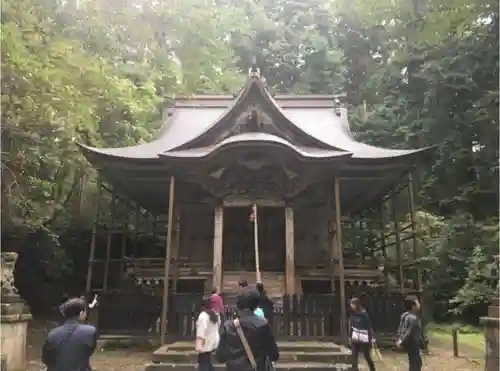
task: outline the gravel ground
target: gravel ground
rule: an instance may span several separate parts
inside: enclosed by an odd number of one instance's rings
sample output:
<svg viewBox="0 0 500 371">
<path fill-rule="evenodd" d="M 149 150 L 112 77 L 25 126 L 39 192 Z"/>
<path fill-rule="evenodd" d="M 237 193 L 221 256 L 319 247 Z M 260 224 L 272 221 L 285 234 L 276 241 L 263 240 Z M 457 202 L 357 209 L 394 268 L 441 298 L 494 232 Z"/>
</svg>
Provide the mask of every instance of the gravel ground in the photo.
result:
<svg viewBox="0 0 500 371">
<path fill-rule="evenodd" d="M 93 356 L 92 363 L 94 371 L 144 371 L 144 365 L 150 361 L 151 357 L 151 351 L 127 349 L 125 350 L 119 350 L 99 351 Z M 485 370 L 481 359 L 469 357 L 465 355 L 459 358 L 453 357 L 451 350 L 448 346 L 441 346 L 438 344 L 431 349 L 431 354 L 424 357 L 424 371 L 474 371 Z M 39 371 L 43 369 L 40 359 L 40 351 L 47 332 L 46 326 L 36 324 L 30 328 L 28 340 L 28 356 L 29 362 L 28 371 Z M 388 351 L 382 353 L 383 360 L 377 360 L 377 370 L 392 371 L 406 371 L 408 368 L 405 355 Z M 364 363 L 364 359 L 360 361 L 363 369 L 367 369 Z M 476 353 L 473 357 L 477 357 Z"/>
</svg>

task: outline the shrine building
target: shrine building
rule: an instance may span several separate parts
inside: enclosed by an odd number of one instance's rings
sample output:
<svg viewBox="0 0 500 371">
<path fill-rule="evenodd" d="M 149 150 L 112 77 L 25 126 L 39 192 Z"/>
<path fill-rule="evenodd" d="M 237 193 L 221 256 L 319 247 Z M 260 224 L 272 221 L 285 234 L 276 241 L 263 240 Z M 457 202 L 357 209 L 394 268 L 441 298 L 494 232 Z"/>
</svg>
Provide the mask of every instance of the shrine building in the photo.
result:
<svg viewBox="0 0 500 371">
<path fill-rule="evenodd" d="M 160 334 L 163 343 L 168 336 L 194 337 L 193 326 L 202 294 L 209 294 L 212 286 L 218 287 L 230 306 L 240 278 L 254 285 L 260 279 L 276 305 L 275 332 L 282 337 L 345 337 L 348 298 L 364 292 L 376 331 L 389 334 L 395 331 L 404 296 L 410 293 L 421 294 L 422 286 L 418 263 L 418 234 L 412 177 L 418 179 L 418 171 L 429 159 L 430 148 L 401 150 L 381 148 L 359 142 L 349 128 L 347 109 L 342 104 L 342 98 L 328 95 L 271 95 L 257 67 L 252 67 L 245 85 L 236 96 L 213 95 L 178 98 L 166 111 L 163 124 L 154 141 L 129 147 L 101 149 L 80 145 L 83 154 L 98 172 L 101 194 L 90 250 L 87 291 L 101 294 L 98 318 L 100 331 L 105 334 Z"/>
</svg>

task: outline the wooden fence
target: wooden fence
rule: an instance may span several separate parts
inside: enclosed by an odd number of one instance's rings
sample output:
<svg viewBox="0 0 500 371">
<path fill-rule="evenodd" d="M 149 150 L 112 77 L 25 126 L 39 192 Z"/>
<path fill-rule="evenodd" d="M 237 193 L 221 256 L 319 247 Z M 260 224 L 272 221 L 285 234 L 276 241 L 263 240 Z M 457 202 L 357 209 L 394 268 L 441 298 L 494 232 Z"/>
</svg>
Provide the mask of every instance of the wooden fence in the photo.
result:
<svg viewBox="0 0 500 371">
<path fill-rule="evenodd" d="M 340 298 L 338 294 L 328 294 L 324 295 L 285 295 L 276 303 L 273 318 L 269 319 L 275 335 L 280 339 L 320 339 L 335 338 L 339 336 L 341 328 L 340 309 Z M 139 293 L 134 295 L 114 294 L 105 295 L 100 301 L 98 323 L 101 334 L 127 334 L 132 336 L 153 335 L 158 331 L 158 321 L 161 314 L 162 296 L 156 295 Z M 202 298 L 199 294 L 172 294 L 169 299 L 168 324 L 167 329 L 168 335 L 180 339 L 193 339 L 195 335 L 195 323 L 200 310 Z M 372 321 L 374 330 L 378 334 L 388 335 L 395 334 L 399 323 L 399 318 L 403 311 L 404 296 L 400 294 L 387 294 L 379 292 L 375 292 L 363 297 L 363 301 Z M 227 305 L 225 309 L 225 319 L 233 319 L 237 311 L 235 305 Z"/>
</svg>

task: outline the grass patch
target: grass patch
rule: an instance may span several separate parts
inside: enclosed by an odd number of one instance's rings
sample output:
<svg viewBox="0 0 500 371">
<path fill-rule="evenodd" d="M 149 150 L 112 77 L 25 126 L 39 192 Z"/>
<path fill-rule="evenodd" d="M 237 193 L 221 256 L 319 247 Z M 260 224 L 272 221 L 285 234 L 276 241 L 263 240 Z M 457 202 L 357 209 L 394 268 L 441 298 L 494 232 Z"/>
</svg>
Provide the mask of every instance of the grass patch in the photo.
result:
<svg viewBox="0 0 500 371">
<path fill-rule="evenodd" d="M 428 324 L 426 327 L 428 335 L 431 340 L 434 339 L 440 342 L 444 345 L 452 347 L 452 332 L 454 328 L 458 328 L 458 343 L 459 349 L 462 349 L 466 353 L 468 349 L 474 353 L 479 352 L 479 353 L 484 352 L 485 347 L 484 334 L 482 329 L 480 328 L 467 325 L 457 324 Z"/>
</svg>

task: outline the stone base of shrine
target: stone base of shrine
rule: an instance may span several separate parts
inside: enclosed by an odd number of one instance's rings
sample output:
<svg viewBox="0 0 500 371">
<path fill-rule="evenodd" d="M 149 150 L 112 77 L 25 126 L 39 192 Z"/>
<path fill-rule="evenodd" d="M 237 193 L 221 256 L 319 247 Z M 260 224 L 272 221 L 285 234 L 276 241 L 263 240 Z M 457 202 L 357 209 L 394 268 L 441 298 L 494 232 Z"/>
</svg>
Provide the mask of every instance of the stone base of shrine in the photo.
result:
<svg viewBox="0 0 500 371">
<path fill-rule="evenodd" d="M 313 341 L 286 341 L 277 343 L 280 350 L 280 359 L 276 366 L 276 370 L 302 370 L 306 369 L 311 371 L 334 370 L 351 370 L 351 352 L 346 348 L 331 342 Z M 146 365 L 146 371 L 161 371 L 178 370 L 176 371 L 192 370 L 196 368 L 197 356 L 193 348 L 195 342 L 178 342 L 161 347 L 153 353 L 152 364 Z M 224 365 L 215 365 L 215 369 L 224 369 Z"/>
<path fill-rule="evenodd" d="M 15 296 L 2 296 L 0 323 L 0 347 L 4 363 L 7 371 L 12 371 L 25 370 L 27 361 L 26 357 L 28 321 L 31 319 L 31 315 L 26 312 L 26 307 L 24 303 L 19 297 Z"/>
<path fill-rule="evenodd" d="M 497 297 L 488 309 L 488 317 L 481 318 L 481 322 L 484 326 L 485 346 L 485 371 L 498 371 L 500 367 L 500 357 L 499 353 L 500 335 L 500 312 L 499 300 Z"/>
</svg>

